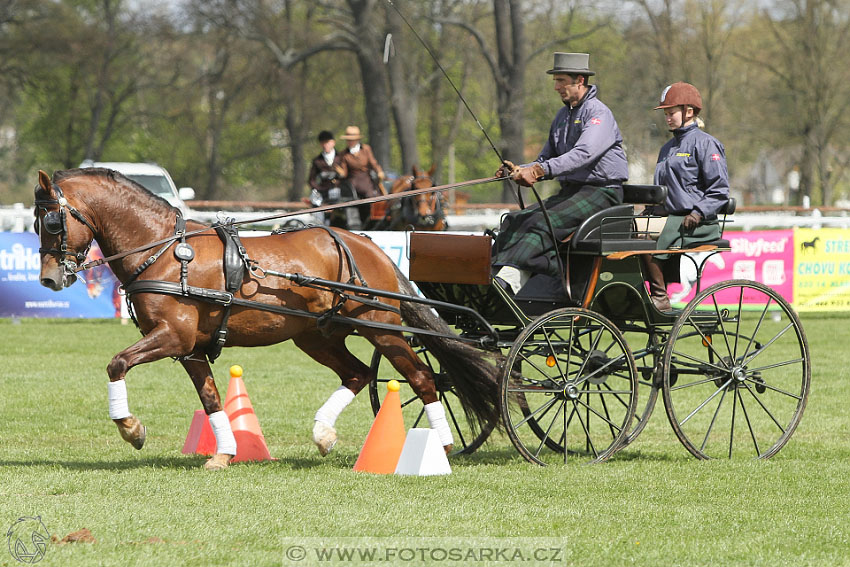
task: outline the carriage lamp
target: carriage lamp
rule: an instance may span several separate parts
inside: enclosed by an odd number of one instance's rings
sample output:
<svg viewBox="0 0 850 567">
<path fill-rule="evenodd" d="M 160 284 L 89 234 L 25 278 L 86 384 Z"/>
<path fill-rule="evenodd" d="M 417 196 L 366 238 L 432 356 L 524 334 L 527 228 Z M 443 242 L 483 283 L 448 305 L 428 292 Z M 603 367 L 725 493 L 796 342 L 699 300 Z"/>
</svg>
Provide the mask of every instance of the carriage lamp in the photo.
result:
<svg viewBox="0 0 850 567">
<path fill-rule="evenodd" d="M 546 359 L 546 365 L 551 368 L 555 366 L 556 364 L 556 359 L 554 355 L 548 355 Z"/>
</svg>

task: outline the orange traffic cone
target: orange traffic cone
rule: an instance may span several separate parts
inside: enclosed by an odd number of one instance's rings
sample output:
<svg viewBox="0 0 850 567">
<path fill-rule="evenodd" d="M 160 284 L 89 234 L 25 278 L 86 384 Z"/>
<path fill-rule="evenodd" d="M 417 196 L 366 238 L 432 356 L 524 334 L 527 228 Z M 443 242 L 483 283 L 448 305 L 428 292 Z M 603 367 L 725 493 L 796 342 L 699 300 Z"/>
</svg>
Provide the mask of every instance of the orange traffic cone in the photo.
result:
<svg viewBox="0 0 850 567">
<path fill-rule="evenodd" d="M 224 409 L 230 420 L 231 425 L 237 444 L 237 453 L 231 462 L 272 460 L 257 418 L 250 401 L 242 377 L 242 367 L 235 365 L 230 368 L 231 378 L 228 387 Z"/>
<path fill-rule="evenodd" d="M 383 403 L 372 425 L 353 469 L 357 471 L 381 474 L 391 474 L 395 472 L 406 438 L 404 424 L 402 416 L 399 392 L 400 384 L 395 380 L 391 380 L 388 384 L 388 391 Z"/>
<path fill-rule="evenodd" d="M 182 449 L 182 454 L 192 454 L 211 455 L 215 453 L 216 445 L 216 441 L 211 427 L 209 423 L 209 419 L 204 410 L 196 410 L 193 417 L 186 440 Z"/>
</svg>

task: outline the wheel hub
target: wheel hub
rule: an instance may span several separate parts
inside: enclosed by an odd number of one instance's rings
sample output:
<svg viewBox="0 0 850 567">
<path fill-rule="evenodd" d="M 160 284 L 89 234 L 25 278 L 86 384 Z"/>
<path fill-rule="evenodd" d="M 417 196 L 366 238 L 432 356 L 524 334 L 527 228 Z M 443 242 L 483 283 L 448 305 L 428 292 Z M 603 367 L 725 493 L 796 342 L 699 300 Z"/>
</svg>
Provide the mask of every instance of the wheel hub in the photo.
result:
<svg viewBox="0 0 850 567">
<path fill-rule="evenodd" d="M 575 384 L 571 383 L 564 386 L 563 394 L 566 399 L 578 399 L 580 395 L 579 391 Z"/>
</svg>

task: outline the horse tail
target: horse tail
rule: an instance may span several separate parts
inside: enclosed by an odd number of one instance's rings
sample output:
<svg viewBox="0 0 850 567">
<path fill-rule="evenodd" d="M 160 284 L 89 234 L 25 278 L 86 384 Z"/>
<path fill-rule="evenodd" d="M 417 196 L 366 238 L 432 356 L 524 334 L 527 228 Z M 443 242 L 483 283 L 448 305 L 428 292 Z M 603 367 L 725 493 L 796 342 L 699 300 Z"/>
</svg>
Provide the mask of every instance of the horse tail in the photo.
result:
<svg viewBox="0 0 850 567">
<path fill-rule="evenodd" d="M 488 353 L 461 341 L 443 337 L 424 334 L 419 334 L 417 339 L 439 362 L 442 369 L 447 371 L 470 424 L 475 431 L 499 424 L 499 380 L 501 355 L 497 353 Z M 411 327 L 436 331 L 444 335 L 451 335 L 455 334 L 446 322 L 427 305 L 406 301 L 401 301 L 400 309 L 403 320 Z M 417 293 L 410 281 L 396 268 L 400 292 L 414 297 Z"/>
</svg>

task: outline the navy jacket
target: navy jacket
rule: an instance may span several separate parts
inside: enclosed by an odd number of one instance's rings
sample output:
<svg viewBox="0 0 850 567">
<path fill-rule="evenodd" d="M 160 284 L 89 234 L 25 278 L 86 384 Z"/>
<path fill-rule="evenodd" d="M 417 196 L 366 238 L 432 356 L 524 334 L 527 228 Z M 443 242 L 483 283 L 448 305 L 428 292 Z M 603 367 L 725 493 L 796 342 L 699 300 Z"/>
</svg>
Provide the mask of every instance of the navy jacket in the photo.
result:
<svg viewBox="0 0 850 567">
<path fill-rule="evenodd" d="M 662 147 L 659 154 L 654 177 L 655 184 L 667 186 L 668 190 L 665 208 L 670 215 L 685 215 L 696 209 L 706 219 L 716 218 L 717 212 L 729 199 L 729 180 L 724 147 L 717 139 L 701 130 L 696 124 L 673 130 L 673 138 Z"/>
<path fill-rule="evenodd" d="M 558 178 L 561 182 L 598 185 L 618 185 L 628 179 L 628 165 L 619 128 L 610 109 L 596 97 L 598 88 L 592 84 L 582 101 L 574 108 L 567 105 L 560 109 L 551 125 L 548 139 L 536 161 L 543 165 L 546 179 Z"/>
</svg>

